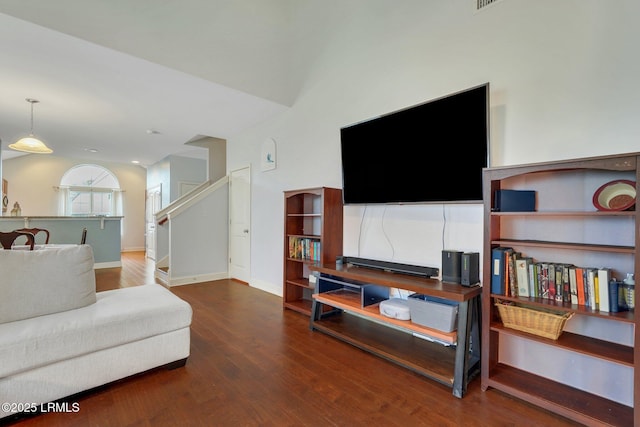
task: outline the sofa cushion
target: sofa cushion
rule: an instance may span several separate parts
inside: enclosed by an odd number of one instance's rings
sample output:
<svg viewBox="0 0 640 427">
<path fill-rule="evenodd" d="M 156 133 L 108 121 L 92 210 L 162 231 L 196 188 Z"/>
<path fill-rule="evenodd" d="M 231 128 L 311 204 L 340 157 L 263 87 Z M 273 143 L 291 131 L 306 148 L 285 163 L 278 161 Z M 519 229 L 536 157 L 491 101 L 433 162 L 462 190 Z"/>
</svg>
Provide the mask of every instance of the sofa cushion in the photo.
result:
<svg viewBox="0 0 640 427">
<path fill-rule="evenodd" d="M 87 306 L 96 302 L 96 290 L 93 253 L 90 245 L 73 245 L 50 249 L 43 249 L 30 251 L 20 250 L 0 250 L 0 323 L 10 322 Z"/>
<path fill-rule="evenodd" d="M 42 366 L 112 347 L 126 344 L 190 327 L 192 316 L 192 310 L 190 305 L 159 284 L 148 284 L 133 287 L 97 292 L 97 303 L 77 309 L 8 323 L 0 325 L 0 378 L 12 375 Z"/>
</svg>

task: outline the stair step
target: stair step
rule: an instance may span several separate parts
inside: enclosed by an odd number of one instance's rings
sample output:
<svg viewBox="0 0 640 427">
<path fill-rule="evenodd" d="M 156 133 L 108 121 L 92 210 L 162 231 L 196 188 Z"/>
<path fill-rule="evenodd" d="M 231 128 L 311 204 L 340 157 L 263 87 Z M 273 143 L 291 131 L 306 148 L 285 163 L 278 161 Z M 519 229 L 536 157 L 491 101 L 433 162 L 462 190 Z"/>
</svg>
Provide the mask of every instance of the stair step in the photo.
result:
<svg viewBox="0 0 640 427">
<path fill-rule="evenodd" d="M 169 280 L 168 267 L 159 267 L 161 268 L 156 268 L 155 273 L 155 278 L 157 279 L 164 284 L 167 285 L 169 284 Z"/>
</svg>

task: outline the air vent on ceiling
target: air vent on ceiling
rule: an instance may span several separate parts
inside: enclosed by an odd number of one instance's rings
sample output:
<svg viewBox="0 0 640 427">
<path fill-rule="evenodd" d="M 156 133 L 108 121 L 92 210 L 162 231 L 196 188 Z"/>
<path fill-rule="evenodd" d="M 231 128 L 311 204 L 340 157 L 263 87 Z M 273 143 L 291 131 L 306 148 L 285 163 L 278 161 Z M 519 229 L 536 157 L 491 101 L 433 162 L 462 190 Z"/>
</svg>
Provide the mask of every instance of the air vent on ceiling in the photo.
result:
<svg viewBox="0 0 640 427">
<path fill-rule="evenodd" d="M 476 0 L 476 10 L 478 10 L 478 11 L 492 4 L 498 3 L 499 2 L 503 0 Z"/>
</svg>

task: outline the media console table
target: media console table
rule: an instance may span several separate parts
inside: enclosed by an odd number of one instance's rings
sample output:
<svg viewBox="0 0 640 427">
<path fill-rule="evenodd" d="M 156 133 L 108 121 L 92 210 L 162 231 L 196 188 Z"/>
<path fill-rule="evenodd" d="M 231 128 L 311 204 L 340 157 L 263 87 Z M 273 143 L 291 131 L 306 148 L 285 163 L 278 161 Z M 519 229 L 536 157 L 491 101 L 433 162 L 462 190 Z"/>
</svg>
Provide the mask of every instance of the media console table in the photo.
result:
<svg viewBox="0 0 640 427">
<path fill-rule="evenodd" d="M 480 372 L 480 308 L 481 286 L 467 287 L 434 279 L 344 264 L 316 264 L 309 267 L 317 277 L 313 298 L 310 325 L 311 330 L 318 330 L 418 373 L 452 388 L 454 397 L 462 398 L 466 391 L 468 383 Z M 389 295 L 390 287 L 458 302 L 457 330 L 449 333 L 425 327 L 409 320 L 399 320 L 380 315 L 379 302 Z"/>
</svg>

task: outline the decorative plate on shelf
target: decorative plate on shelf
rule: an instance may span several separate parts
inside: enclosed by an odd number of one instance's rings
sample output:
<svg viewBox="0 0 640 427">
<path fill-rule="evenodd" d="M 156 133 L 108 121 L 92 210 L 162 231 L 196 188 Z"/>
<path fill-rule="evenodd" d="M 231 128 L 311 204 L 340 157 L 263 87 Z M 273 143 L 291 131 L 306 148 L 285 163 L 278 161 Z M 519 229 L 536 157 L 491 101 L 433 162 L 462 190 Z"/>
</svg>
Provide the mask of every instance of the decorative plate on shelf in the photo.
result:
<svg viewBox="0 0 640 427">
<path fill-rule="evenodd" d="M 604 184 L 596 190 L 593 196 L 593 203 L 596 208 L 601 211 L 622 211 L 630 209 L 635 205 L 636 195 L 636 184 L 634 181 L 626 180 L 614 180 Z"/>
</svg>

